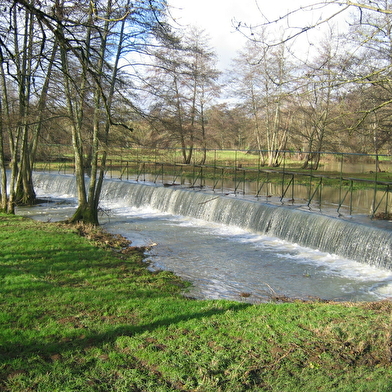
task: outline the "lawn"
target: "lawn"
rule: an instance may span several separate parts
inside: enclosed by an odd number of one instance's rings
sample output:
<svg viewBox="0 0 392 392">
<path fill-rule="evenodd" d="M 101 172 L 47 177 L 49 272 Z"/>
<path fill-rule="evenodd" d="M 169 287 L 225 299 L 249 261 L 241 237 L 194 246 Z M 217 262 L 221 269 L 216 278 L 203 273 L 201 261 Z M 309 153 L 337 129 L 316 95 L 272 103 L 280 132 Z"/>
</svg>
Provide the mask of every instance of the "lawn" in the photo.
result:
<svg viewBox="0 0 392 392">
<path fill-rule="evenodd" d="M 150 391 L 280 391 L 390 391 L 392 387 L 392 358 L 391 327 L 392 303 L 388 301 L 361 304 L 313 302 L 270 302 L 253 305 L 228 301 L 194 300 L 183 296 L 188 284 L 169 272 L 149 272 L 142 248 L 135 248 L 120 236 L 112 236 L 97 229 L 36 222 L 25 218 L 0 215 L 0 391 L 62 391 Z"/>
</svg>

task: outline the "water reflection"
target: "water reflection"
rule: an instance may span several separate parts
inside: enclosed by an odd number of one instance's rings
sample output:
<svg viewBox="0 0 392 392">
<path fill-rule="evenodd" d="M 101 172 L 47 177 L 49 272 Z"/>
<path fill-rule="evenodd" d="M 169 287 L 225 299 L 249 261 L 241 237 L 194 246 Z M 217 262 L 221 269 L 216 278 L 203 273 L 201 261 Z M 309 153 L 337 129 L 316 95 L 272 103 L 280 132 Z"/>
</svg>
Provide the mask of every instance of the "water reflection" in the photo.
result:
<svg viewBox="0 0 392 392">
<path fill-rule="evenodd" d="M 221 194 L 231 194 L 237 197 L 257 198 L 262 201 L 279 205 L 283 204 L 303 206 L 310 209 L 320 210 L 328 212 L 335 215 L 356 215 L 360 214 L 371 215 L 375 206 L 377 206 L 379 211 L 385 210 L 385 203 L 389 202 L 388 198 L 384 189 L 379 190 L 371 189 L 356 189 L 352 190 L 348 187 L 338 188 L 326 186 L 318 187 L 318 183 L 315 179 L 310 186 L 301 185 L 295 183 L 289 186 L 275 183 L 249 182 L 241 182 L 240 178 L 237 181 L 225 179 L 224 182 L 211 179 L 206 179 L 194 181 L 184 178 L 183 179 L 165 175 L 157 177 L 147 173 L 138 179 L 140 183 L 163 183 L 169 185 L 175 184 L 186 188 L 191 187 L 196 190 L 201 189 Z M 129 180 L 136 180 L 138 176 L 129 176 Z M 116 173 L 112 173 L 113 178 L 116 178 Z"/>
</svg>

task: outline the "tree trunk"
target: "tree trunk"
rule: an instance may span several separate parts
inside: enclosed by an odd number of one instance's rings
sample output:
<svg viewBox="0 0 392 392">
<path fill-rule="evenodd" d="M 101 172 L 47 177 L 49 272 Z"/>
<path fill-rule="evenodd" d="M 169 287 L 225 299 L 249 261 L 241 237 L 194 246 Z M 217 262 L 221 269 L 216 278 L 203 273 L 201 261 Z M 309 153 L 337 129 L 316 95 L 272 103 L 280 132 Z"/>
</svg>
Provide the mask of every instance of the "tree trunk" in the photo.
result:
<svg viewBox="0 0 392 392">
<path fill-rule="evenodd" d="M 7 183 L 6 166 L 4 153 L 3 128 L 3 121 L 2 112 L 3 114 L 2 106 L 2 102 L 0 98 L 0 212 L 6 213 L 7 211 L 8 196 L 7 193 Z"/>
</svg>

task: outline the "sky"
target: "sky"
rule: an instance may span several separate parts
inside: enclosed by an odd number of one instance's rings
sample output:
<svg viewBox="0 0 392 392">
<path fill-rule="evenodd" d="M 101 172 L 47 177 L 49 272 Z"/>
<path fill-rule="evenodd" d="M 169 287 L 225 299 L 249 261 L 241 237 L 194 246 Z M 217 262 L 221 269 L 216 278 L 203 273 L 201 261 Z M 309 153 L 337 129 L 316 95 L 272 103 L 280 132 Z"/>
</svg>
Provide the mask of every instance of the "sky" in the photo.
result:
<svg viewBox="0 0 392 392">
<path fill-rule="evenodd" d="M 233 24 L 239 22 L 251 24 L 257 24 L 263 21 L 263 17 L 273 20 L 278 17 L 284 15 L 290 10 L 297 9 L 307 4 L 318 3 L 314 0 L 168 0 L 172 15 L 175 21 L 182 27 L 193 25 L 198 27 L 204 29 L 211 39 L 210 43 L 215 50 L 218 56 L 218 68 L 223 71 L 229 68 L 231 59 L 235 57 L 237 51 L 244 46 L 246 39 L 243 35 L 235 31 Z M 295 16 L 291 16 L 290 23 L 297 26 L 305 24 L 315 20 L 315 16 L 309 12 L 298 12 Z"/>
<path fill-rule="evenodd" d="M 172 7 L 172 15 L 175 21 L 181 26 L 193 25 L 204 29 L 211 39 L 211 45 L 217 52 L 219 60 L 218 67 L 221 69 L 229 66 L 230 60 L 235 54 L 236 50 L 241 48 L 245 44 L 245 39 L 240 33 L 236 32 L 233 26 L 233 20 L 249 20 L 258 11 L 256 6 L 254 0 L 169 0 L 169 3 Z"/>
</svg>

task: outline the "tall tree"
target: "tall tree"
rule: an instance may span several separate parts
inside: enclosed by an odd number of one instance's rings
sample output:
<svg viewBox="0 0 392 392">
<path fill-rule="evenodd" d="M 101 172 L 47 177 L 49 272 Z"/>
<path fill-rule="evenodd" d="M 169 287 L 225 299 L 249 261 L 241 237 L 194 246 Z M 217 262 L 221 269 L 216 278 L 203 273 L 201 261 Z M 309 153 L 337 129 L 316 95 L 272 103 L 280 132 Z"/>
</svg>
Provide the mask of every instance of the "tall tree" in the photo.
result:
<svg viewBox="0 0 392 392">
<path fill-rule="evenodd" d="M 204 152 L 204 161 L 207 144 L 207 110 L 213 103 L 219 92 L 217 82 L 219 74 L 216 68 L 216 56 L 209 46 L 209 40 L 204 31 L 191 27 L 182 37 L 181 44 L 158 51 L 157 61 L 154 65 L 151 77 L 149 81 L 150 90 L 154 97 L 152 112 L 161 125 L 168 138 L 173 142 L 174 146 L 180 145 L 184 163 L 190 163 L 196 146 L 201 147 Z"/>
<path fill-rule="evenodd" d="M 231 86 L 234 92 L 241 100 L 243 106 L 253 120 L 254 138 L 253 148 L 260 150 L 266 159 L 266 163 L 271 166 L 278 166 L 280 162 L 280 151 L 286 147 L 291 120 L 291 113 L 289 104 L 291 84 L 295 77 L 287 49 L 285 44 L 272 48 L 268 48 L 262 43 L 263 39 L 256 41 L 248 42 L 245 48 L 234 61 L 232 72 Z"/>
<path fill-rule="evenodd" d="M 144 1 L 132 2 L 128 0 L 120 1 L 109 0 L 93 4 L 89 2 L 86 7 L 87 22 L 85 28 L 84 48 L 85 52 L 83 59 L 89 59 L 83 62 L 78 78 L 81 82 L 80 86 L 71 85 L 69 78 L 69 66 L 72 59 L 64 46 L 62 48 L 62 60 L 69 114 L 72 119 L 72 129 L 79 200 L 78 208 L 71 220 L 98 223 L 98 207 L 106 165 L 108 136 L 111 128 L 115 123 L 112 108 L 115 96 L 118 90 L 119 80 L 120 63 L 125 55 L 129 56 L 130 51 L 146 51 L 146 43 L 150 36 L 156 39 L 165 36 L 164 25 L 158 21 L 164 11 L 160 2 Z M 93 112 L 89 143 L 91 162 L 89 170 L 90 180 L 86 191 L 85 176 L 86 171 L 85 146 L 83 139 L 83 120 L 86 105 L 90 105 Z"/>
<path fill-rule="evenodd" d="M 303 143 L 300 148 L 305 152 L 305 157 L 303 168 L 311 167 L 313 169 L 318 169 L 320 161 L 320 152 L 324 151 L 328 140 L 332 140 L 332 134 L 335 130 L 335 125 L 339 116 L 344 114 L 340 111 L 341 96 L 345 91 L 344 85 L 341 87 L 341 80 L 346 61 L 341 50 L 342 44 L 331 28 L 328 34 L 324 37 L 319 46 L 315 55 L 302 69 L 302 75 L 298 80 L 298 87 L 296 97 L 296 113 L 297 129 L 296 136 L 300 136 Z"/>
<path fill-rule="evenodd" d="M 357 89 L 360 93 L 360 106 L 356 117 L 357 122 L 352 125 L 353 132 L 366 135 L 367 145 L 372 147 L 370 152 L 378 154 L 383 147 L 391 143 L 392 139 L 391 127 L 392 123 L 392 25 L 391 14 L 386 13 L 387 10 L 391 10 L 392 4 L 391 0 L 385 0 L 376 2 L 370 2 L 363 12 L 353 20 L 348 38 L 352 46 L 357 47 L 352 56 L 351 67 L 346 68 L 346 76 L 357 83 Z M 375 5 L 385 12 L 371 12 Z"/>
<path fill-rule="evenodd" d="M 2 102 L 0 106 L 2 121 L 2 139 L 0 145 L 1 151 L 0 155 L 2 190 L 2 210 L 13 214 L 16 203 L 30 204 L 35 201 L 35 194 L 32 182 L 32 170 L 37 142 L 42 126 L 47 94 L 57 48 L 54 40 L 48 39 L 36 16 L 27 9 L 16 4 L 2 1 L 3 18 L 0 23 L 1 36 L 0 43 L 0 98 Z M 6 157 L 9 156 L 11 172 L 9 180 L 9 195 L 6 190 L 7 186 Z"/>
</svg>

